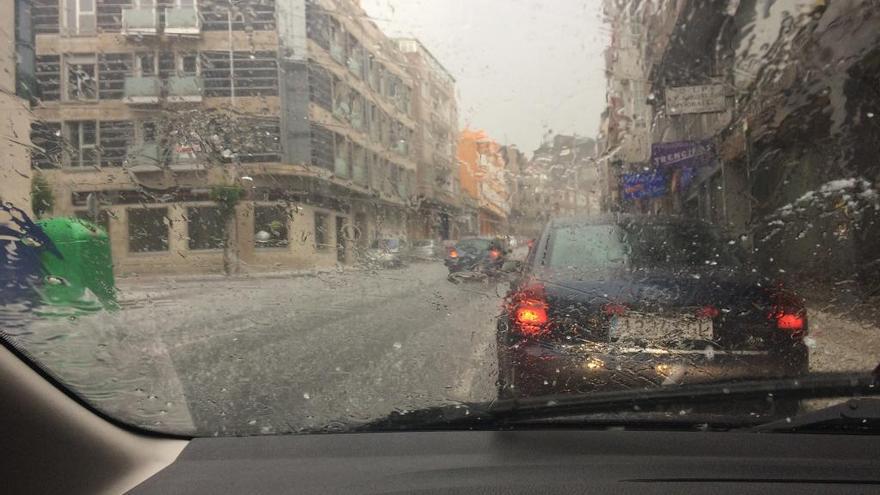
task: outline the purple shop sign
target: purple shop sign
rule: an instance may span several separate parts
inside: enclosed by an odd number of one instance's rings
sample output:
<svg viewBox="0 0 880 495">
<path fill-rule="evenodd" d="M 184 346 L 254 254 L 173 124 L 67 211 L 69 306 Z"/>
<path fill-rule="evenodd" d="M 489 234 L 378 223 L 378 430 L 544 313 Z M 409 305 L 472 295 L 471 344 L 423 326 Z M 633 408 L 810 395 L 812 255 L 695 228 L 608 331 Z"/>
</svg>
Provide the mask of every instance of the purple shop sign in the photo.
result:
<svg viewBox="0 0 880 495">
<path fill-rule="evenodd" d="M 688 168 L 692 169 L 707 165 L 713 161 L 715 156 L 714 143 L 709 140 L 703 140 L 701 141 L 683 141 L 652 144 L 651 161 L 652 165 L 655 169 Z"/>
</svg>

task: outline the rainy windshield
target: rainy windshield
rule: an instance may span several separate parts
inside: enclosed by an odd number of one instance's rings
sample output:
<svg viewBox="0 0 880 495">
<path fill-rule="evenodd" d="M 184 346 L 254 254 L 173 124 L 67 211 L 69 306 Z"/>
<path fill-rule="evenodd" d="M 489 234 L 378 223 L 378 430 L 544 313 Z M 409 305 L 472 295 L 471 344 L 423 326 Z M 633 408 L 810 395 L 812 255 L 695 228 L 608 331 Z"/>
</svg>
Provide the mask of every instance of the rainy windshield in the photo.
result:
<svg viewBox="0 0 880 495">
<path fill-rule="evenodd" d="M 471 254 L 473 254 L 488 250 L 492 245 L 492 241 L 485 239 L 469 239 L 461 241 L 456 244 L 456 249 Z"/>
<path fill-rule="evenodd" d="M 405 412 L 494 404 L 515 409 L 530 401 L 550 409 L 556 398 L 730 387 L 732 383 L 769 387 L 799 379 L 869 373 L 880 364 L 880 5 L 875 1 L 845 0 L 477 0 L 3 0 L 0 9 L 0 154 L 0 342 L 21 354 L 92 408 L 138 428 L 197 436 L 250 435 L 350 431 Z M 679 422 L 711 415 L 755 423 L 815 411 L 840 397 L 787 398 L 773 392 L 755 403 L 729 396 L 707 404 L 627 411 L 658 426 L 671 410 Z"/>
<path fill-rule="evenodd" d="M 396 239 L 383 239 L 372 242 L 371 249 L 396 250 L 400 248 L 400 241 Z"/>
</svg>

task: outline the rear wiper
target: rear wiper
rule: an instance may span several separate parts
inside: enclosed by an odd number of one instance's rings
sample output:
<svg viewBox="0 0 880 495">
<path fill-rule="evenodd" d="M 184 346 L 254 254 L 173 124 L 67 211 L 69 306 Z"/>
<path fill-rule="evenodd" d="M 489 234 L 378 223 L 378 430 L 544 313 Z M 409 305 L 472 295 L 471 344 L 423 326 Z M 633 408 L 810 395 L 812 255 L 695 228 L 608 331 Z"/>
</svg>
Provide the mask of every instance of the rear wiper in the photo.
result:
<svg viewBox="0 0 880 495">
<path fill-rule="evenodd" d="M 585 394 L 568 394 L 496 401 L 485 403 L 466 403 L 393 413 L 385 418 L 362 425 L 355 429 L 363 431 L 497 428 L 541 420 L 626 411 L 651 411 L 663 406 L 674 405 L 681 407 L 689 405 L 760 399 L 799 399 L 880 395 L 880 385 L 875 375 L 830 373 L 812 375 L 796 378 L 731 382 L 666 387 L 636 391 L 626 390 Z"/>
<path fill-rule="evenodd" d="M 806 432 L 817 433 L 821 432 L 848 433 L 877 433 L 880 429 L 880 399 L 871 399 L 862 398 L 853 399 L 819 410 L 759 425 L 753 428 L 752 431 L 763 432 Z"/>
</svg>

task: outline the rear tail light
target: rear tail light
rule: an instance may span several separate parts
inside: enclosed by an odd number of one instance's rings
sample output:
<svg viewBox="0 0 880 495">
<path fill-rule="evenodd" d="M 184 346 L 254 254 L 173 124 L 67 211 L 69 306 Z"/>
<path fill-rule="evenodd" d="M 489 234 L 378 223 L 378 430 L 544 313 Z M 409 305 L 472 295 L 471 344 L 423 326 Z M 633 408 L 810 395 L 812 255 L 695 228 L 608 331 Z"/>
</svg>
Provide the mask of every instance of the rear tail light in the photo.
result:
<svg viewBox="0 0 880 495">
<path fill-rule="evenodd" d="M 550 329 L 550 322 L 544 287 L 538 284 L 534 284 L 526 287 L 513 296 L 510 305 L 510 313 L 514 329 L 519 333 L 525 336 L 532 337 L 548 333 Z"/>
<path fill-rule="evenodd" d="M 517 305 L 514 319 L 518 330 L 523 334 L 529 336 L 536 336 L 547 332 L 548 328 L 549 318 L 547 312 L 547 305 L 543 301 L 531 300 L 526 300 Z"/>
<path fill-rule="evenodd" d="M 770 296 L 771 308 L 767 318 L 772 321 L 777 329 L 789 332 L 795 335 L 802 335 L 806 328 L 806 312 L 803 300 L 793 292 L 785 289 L 780 282 L 771 291 Z"/>
<path fill-rule="evenodd" d="M 458 253 L 455 249 L 451 249 L 449 253 L 449 257 L 452 258 L 456 258 L 458 257 Z"/>
<path fill-rule="evenodd" d="M 496 250 L 491 250 L 489 253 L 489 254 L 492 259 L 496 259 L 500 257 L 501 253 L 500 251 Z"/>
<path fill-rule="evenodd" d="M 613 303 L 608 303 L 603 306 L 603 310 L 604 314 L 611 316 L 622 316 L 626 314 L 629 308 L 623 304 Z"/>
<path fill-rule="evenodd" d="M 795 312 L 778 309 L 770 313 L 770 318 L 774 320 L 778 329 L 797 332 L 805 329 L 805 318 L 802 312 Z"/>
<path fill-rule="evenodd" d="M 717 318 L 720 314 L 719 309 L 713 306 L 709 305 L 699 308 L 696 312 L 697 318 L 704 319 L 713 319 Z"/>
</svg>

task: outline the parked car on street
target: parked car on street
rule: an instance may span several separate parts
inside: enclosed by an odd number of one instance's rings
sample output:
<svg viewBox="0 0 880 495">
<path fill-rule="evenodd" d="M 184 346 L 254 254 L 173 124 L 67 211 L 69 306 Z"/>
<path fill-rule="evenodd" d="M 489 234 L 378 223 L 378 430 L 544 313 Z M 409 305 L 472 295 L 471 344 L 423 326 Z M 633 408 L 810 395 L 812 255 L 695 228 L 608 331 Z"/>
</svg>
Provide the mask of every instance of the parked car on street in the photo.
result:
<svg viewBox="0 0 880 495">
<path fill-rule="evenodd" d="M 405 266 L 404 254 L 406 249 L 406 241 L 398 238 L 389 238 L 387 239 L 378 239 L 373 241 L 365 252 L 365 261 L 369 266 L 384 268 L 393 268 Z"/>
<path fill-rule="evenodd" d="M 793 291 L 750 269 L 739 254 L 709 225 L 670 219 L 625 217 L 614 219 L 572 219 L 551 221 L 530 252 L 506 299 L 506 312 L 499 320 L 497 331 L 499 370 L 499 393 L 504 397 L 562 393 L 714 381 L 798 376 L 808 371 L 808 355 L 804 340 L 809 327 L 804 303 Z"/>
</svg>

